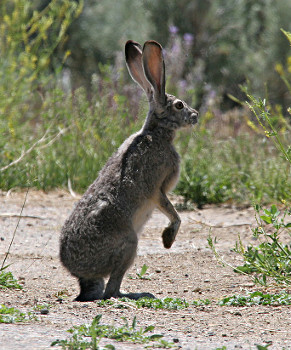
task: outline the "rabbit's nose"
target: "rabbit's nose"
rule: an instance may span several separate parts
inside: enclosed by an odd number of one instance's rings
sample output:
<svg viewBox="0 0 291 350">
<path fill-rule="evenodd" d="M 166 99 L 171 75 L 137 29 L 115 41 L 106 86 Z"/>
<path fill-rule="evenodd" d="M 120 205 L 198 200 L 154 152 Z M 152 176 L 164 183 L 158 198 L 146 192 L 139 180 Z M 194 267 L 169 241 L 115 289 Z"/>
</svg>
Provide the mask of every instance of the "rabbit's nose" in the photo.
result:
<svg viewBox="0 0 291 350">
<path fill-rule="evenodd" d="M 198 118 L 198 114 L 199 114 L 195 109 L 195 111 L 191 113 L 190 117 L 191 123 L 195 124 L 196 122 L 197 124 Z"/>
<path fill-rule="evenodd" d="M 198 111 L 194 110 L 193 110 L 192 115 L 191 113 L 191 117 L 196 117 L 197 119 L 199 114 Z"/>
</svg>

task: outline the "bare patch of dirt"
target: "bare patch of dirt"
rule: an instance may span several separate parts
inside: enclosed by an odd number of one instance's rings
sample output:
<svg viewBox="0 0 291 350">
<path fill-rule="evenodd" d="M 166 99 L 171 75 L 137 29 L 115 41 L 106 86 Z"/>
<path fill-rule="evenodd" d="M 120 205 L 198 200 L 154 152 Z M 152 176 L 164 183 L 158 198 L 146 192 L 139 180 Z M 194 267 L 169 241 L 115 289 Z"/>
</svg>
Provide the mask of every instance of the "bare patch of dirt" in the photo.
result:
<svg viewBox="0 0 291 350">
<path fill-rule="evenodd" d="M 213 301 L 209 306 L 191 306 L 187 309 L 174 311 L 130 308 L 126 309 L 119 309 L 109 306 L 100 308 L 94 303 L 78 303 L 72 301 L 78 292 L 77 282 L 61 265 L 58 256 L 59 235 L 62 224 L 71 211 L 77 199 L 62 191 L 47 193 L 30 191 L 7 263 L 12 265 L 8 268 L 23 284 L 23 290 L 0 290 L 0 303 L 28 312 L 33 311 L 36 305 L 49 305 L 49 313 L 45 315 L 36 312 L 37 319 L 21 324 L 0 324 L 0 350 L 37 349 L 35 350 L 50 349 L 51 341 L 67 338 L 66 330 L 73 326 L 91 322 L 94 316 L 102 314 L 102 323 L 121 325 L 123 316 L 131 322 L 135 315 L 139 326 L 155 325 L 155 332 L 163 334 L 168 341 L 175 339 L 182 349 L 209 350 L 224 346 L 228 349 L 256 349 L 255 344 L 272 344 L 268 349 L 291 349 L 290 307 L 284 306 L 273 307 L 269 306 L 235 307 L 218 306 L 215 302 L 225 296 L 244 294 L 249 291 L 261 290 L 260 286 L 255 286 L 250 279 L 220 266 L 207 245 L 207 238 L 210 232 L 218 238 L 217 249 L 230 262 L 235 265 L 239 262 L 238 256 L 231 251 L 239 234 L 244 242 L 252 242 L 251 226 L 255 223 L 254 215 L 252 209 L 237 210 L 225 207 L 211 207 L 201 210 L 181 212 L 182 225 L 176 241 L 170 250 L 163 249 L 161 238 L 162 229 L 167 223 L 167 219 L 156 210 L 146 226 L 139 243 L 138 255 L 133 265 L 123 280 L 122 289 L 129 292 L 149 292 L 155 294 L 157 298 L 176 297 L 185 299 L 189 302 L 200 299 L 209 299 Z M 24 199 L 25 193 L 13 193 L 9 196 L 0 193 L 0 262 L 2 262 L 13 234 Z M 136 279 L 136 272 L 140 270 L 143 264 L 149 265 L 150 280 Z M 117 349 L 143 349 L 141 344 L 113 343 Z"/>
</svg>

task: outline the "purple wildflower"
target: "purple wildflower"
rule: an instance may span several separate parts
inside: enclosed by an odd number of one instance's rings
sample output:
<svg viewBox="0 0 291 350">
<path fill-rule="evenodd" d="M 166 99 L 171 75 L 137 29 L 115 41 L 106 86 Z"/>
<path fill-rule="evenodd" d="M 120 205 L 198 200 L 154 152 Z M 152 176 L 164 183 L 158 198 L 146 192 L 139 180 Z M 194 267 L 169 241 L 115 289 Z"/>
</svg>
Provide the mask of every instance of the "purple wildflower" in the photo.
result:
<svg viewBox="0 0 291 350">
<path fill-rule="evenodd" d="M 186 45 L 189 46 L 191 46 L 193 43 L 194 39 L 194 35 L 190 33 L 185 33 L 183 37 L 184 40 Z"/>
<path fill-rule="evenodd" d="M 179 30 L 178 27 L 174 26 L 175 25 L 170 25 L 169 28 L 169 32 L 173 35 L 177 34 Z"/>
</svg>

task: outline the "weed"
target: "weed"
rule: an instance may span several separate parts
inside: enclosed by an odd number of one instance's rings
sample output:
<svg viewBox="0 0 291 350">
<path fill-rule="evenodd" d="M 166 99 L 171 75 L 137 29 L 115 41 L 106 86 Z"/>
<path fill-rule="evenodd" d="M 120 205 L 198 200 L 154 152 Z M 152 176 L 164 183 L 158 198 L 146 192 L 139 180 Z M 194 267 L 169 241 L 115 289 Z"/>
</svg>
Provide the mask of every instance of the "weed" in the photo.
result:
<svg viewBox="0 0 291 350">
<path fill-rule="evenodd" d="M 130 279 L 138 279 L 147 280 L 151 280 L 151 279 L 150 275 L 146 275 L 147 273 L 147 271 L 149 267 L 145 264 L 144 264 L 141 269 L 139 273 L 137 270 L 136 275 L 136 277 L 129 274 L 128 277 Z"/>
<path fill-rule="evenodd" d="M 247 203 L 251 204 L 251 202 L 268 203 L 275 201 L 290 200 L 291 184 L 288 180 L 290 176 L 290 169 L 286 167 L 285 161 L 278 156 L 278 152 L 274 147 L 270 147 L 263 136 L 242 135 L 237 137 L 221 139 L 216 136 L 213 131 L 200 131 L 189 142 L 187 150 L 184 155 L 182 152 L 181 174 L 180 179 L 176 188 L 175 192 L 184 197 L 186 202 L 191 201 L 197 204 L 199 208 L 211 203 L 216 204 L 228 201 L 233 201 L 237 203 Z M 284 169 L 284 171 L 278 171 L 278 169 Z M 256 148 L 256 152 L 252 151 Z M 202 116 L 201 119 L 206 118 Z"/>
<path fill-rule="evenodd" d="M 34 319 L 35 321 L 36 317 L 31 313 L 24 313 L 19 310 L 12 307 L 8 307 L 2 304 L 1 306 L 0 304 L 0 323 L 12 323 L 23 322 L 28 321 Z"/>
<path fill-rule="evenodd" d="M 52 343 L 51 346 L 60 345 L 64 349 L 100 349 L 98 344 L 99 344 L 102 338 L 108 338 L 120 342 L 128 341 L 130 342 L 143 344 L 145 343 L 158 342 L 159 347 L 170 347 L 174 344 L 165 341 L 161 342 L 162 335 L 158 334 L 146 335 L 154 330 L 154 326 L 149 326 L 145 328 L 141 328 L 137 329 L 136 317 L 135 316 L 130 326 L 127 320 L 123 317 L 124 325 L 120 327 L 105 325 L 101 325 L 100 322 L 102 315 L 97 315 L 90 325 L 75 326 L 67 331 L 72 334 L 71 338 L 66 340 L 57 340 Z M 105 349 L 114 349 L 113 345 L 106 345 Z"/>
<path fill-rule="evenodd" d="M 265 293 L 258 291 L 247 294 L 247 295 L 243 296 L 238 296 L 236 295 L 223 298 L 222 300 L 217 303 L 221 306 L 242 306 L 263 305 L 273 306 L 284 305 L 291 305 L 291 294 L 285 293 L 275 294 L 271 294 Z"/>
<path fill-rule="evenodd" d="M 107 299 L 105 300 L 100 300 L 96 301 L 97 306 L 102 307 L 110 306 L 115 304 L 115 301 L 112 299 Z"/>
<path fill-rule="evenodd" d="M 140 272 L 138 273 L 137 271 L 137 275 L 139 279 L 145 279 L 150 280 L 150 277 L 145 276 L 146 273 L 148 269 L 148 267 L 145 263 L 142 267 Z"/>
<path fill-rule="evenodd" d="M 189 303 L 184 299 L 176 298 L 152 299 L 153 298 L 141 298 L 135 301 L 133 301 L 127 298 L 121 298 L 120 300 L 128 302 L 134 303 L 135 306 L 139 308 L 148 308 L 157 310 L 159 309 L 176 310 L 185 309 L 185 308 L 189 307 Z"/>
<path fill-rule="evenodd" d="M 257 350 L 268 350 L 268 349 L 271 344 L 272 343 L 265 345 L 263 345 L 255 344 L 257 348 Z M 283 348 L 282 350 L 284 350 Z"/>
<path fill-rule="evenodd" d="M 285 223 L 286 215 L 290 216 L 290 211 L 286 209 L 283 213 L 273 204 L 270 209 L 266 209 L 262 210 L 260 206 L 255 206 L 257 226 L 253 230 L 253 236 L 260 241 L 259 245 L 257 246 L 250 245 L 245 248 L 240 240 L 236 244 L 235 251 L 243 257 L 244 261 L 244 265 L 236 268 L 235 271 L 249 274 L 256 273 L 255 282 L 265 285 L 267 284 L 267 277 L 270 277 L 278 283 L 291 284 L 291 245 L 285 245 L 280 242 L 280 235 L 286 231 L 291 238 L 291 222 Z"/>
<path fill-rule="evenodd" d="M 200 300 L 195 300 L 191 303 L 195 306 L 202 306 L 211 304 L 211 301 L 208 299 L 203 300 L 199 299 Z"/>
<path fill-rule="evenodd" d="M 22 287 L 14 277 L 12 273 L 10 272 L 4 271 L 9 267 L 8 265 L 3 267 L 0 270 L 0 289 L 9 288 L 22 289 Z"/>
<path fill-rule="evenodd" d="M 158 299 L 148 298 L 144 297 L 137 300 L 134 300 L 124 297 L 115 301 L 113 299 L 97 301 L 97 305 L 101 307 L 112 306 L 116 308 L 128 308 L 131 304 L 138 308 L 148 308 L 156 310 L 160 309 L 175 310 L 180 310 L 189 307 L 189 303 L 185 299 L 175 298 L 170 298 Z M 200 301 L 197 301 L 195 305 L 198 305 Z M 207 301 L 203 304 L 205 305 L 209 302 Z M 204 303 L 201 301 L 201 305 Z"/>
<path fill-rule="evenodd" d="M 244 246 L 240 239 L 240 237 L 233 250 L 243 257 L 244 265 L 235 267 L 225 261 L 216 250 L 215 246 L 216 240 L 209 235 L 208 240 L 208 244 L 219 262 L 224 266 L 226 265 L 234 269 L 235 272 L 242 273 L 248 275 L 254 274 L 253 278 L 255 283 L 267 285 L 267 277 L 279 284 L 291 285 L 291 245 L 281 243 L 280 237 L 283 233 L 287 233 L 291 237 L 290 231 L 291 223 L 285 223 L 287 215 L 290 216 L 290 210 L 285 210 L 283 213 L 273 204 L 270 209 L 264 209 L 262 214 L 262 208 L 257 205 L 255 207 L 257 226 L 252 230 L 254 238 L 260 240 L 257 246 L 252 245 Z"/>
</svg>

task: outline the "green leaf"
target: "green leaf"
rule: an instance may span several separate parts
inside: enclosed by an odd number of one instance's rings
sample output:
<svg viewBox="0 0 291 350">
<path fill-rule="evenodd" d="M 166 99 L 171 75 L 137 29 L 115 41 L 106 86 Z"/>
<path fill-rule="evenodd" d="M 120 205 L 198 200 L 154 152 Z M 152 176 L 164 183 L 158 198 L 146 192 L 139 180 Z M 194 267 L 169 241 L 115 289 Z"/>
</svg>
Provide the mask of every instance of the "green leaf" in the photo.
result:
<svg viewBox="0 0 291 350">
<path fill-rule="evenodd" d="M 273 223 L 272 222 L 272 221 L 271 217 L 263 215 L 259 217 L 266 223 L 269 224 Z"/>
<path fill-rule="evenodd" d="M 155 327 L 152 325 L 147 327 L 146 327 L 144 331 L 144 333 L 148 332 L 153 331 Z"/>
<path fill-rule="evenodd" d="M 276 214 L 279 212 L 276 206 L 277 205 L 272 205 L 271 208 L 271 214 L 275 215 Z"/>
<path fill-rule="evenodd" d="M 100 320 L 102 317 L 102 315 L 100 314 L 96 316 L 95 316 L 92 322 L 92 326 L 95 326 L 99 324 Z"/>
<path fill-rule="evenodd" d="M 136 327 L 137 320 L 136 322 L 136 316 L 134 316 L 132 324 L 132 328 L 135 329 Z"/>
<path fill-rule="evenodd" d="M 268 350 L 268 347 L 271 345 L 269 344 L 265 346 L 256 344 L 257 348 L 257 350 Z"/>
<path fill-rule="evenodd" d="M 149 337 L 150 340 L 158 340 L 162 338 L 164 336 L 159 334 L 155 334 Z"/>
<path fill-rule="evenodd" d="M 148 270 L 148 266 L 145 264 L 144 264 L 141 269 L 140 275 L 143 276 L 146 272 Z"/>
</svg>

